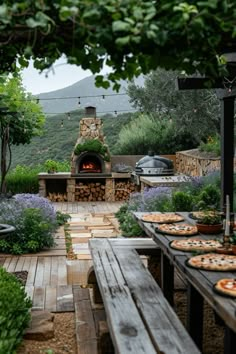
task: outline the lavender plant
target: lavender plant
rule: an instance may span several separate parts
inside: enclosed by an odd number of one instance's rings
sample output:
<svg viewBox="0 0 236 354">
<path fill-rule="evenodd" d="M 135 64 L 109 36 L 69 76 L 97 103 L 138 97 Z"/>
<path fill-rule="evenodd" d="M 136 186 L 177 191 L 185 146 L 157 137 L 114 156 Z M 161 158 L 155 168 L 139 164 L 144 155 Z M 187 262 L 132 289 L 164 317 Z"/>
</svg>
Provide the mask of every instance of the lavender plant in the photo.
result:
<svg viewBox="0 0 236 354">
<path fill-rule="evenodd" d="M 51 248 L 54 244 L 54 240 L 53 235 L 57 227 L 56 213 L 47 199 L 38 196 L 25 194 L 27 195 L 17 195 L 13 198 L 7 201 L 2 201 L 0 207 L 0 223 L 4 223 L 12 225 L 16 228 L 15 232 L 4 239 L 0 240 L 0 251 L 18 254 L 25 253 L 36 252 L 45 248 Z"/>
</svg>

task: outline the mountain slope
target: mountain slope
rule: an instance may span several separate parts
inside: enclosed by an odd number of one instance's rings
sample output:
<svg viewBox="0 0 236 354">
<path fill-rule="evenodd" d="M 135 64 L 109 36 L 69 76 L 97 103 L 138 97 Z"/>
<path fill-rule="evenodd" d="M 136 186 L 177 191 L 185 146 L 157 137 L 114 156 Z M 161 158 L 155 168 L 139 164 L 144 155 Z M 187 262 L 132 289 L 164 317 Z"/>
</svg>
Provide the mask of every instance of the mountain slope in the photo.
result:
<svg viewBox="0 0 236 354">
<path fill-rule="evenodd" d="M 98 88 L 95 85 L 94 76 L 90 76 L 72 85 L 65 88 L 47 93 L 42 93 L 37 96 L 39 99 L 45 113 L 62 113 L 71 111 L 79 108 L 77 103 L 80 99 L 80 107 L 83 108 L 87 106 L 92 106 L 96 107 L 98 113 L 113 113 L 116 111 L 129 111 L 133 109 L 129 102 L 129 98 L 126 92 L 128 86 L 128 82 L 122 80 L 120 90 L 118 93 L 109 88 L 108 89 Z M 144 79 L 142 76 L 135 80 L 138 85 L 143 86 Z M 104 94 L 105 99 L 102 98 Z M 92 97 L 94 96 L 100 96 L 98 97 Z"/>
</svg>

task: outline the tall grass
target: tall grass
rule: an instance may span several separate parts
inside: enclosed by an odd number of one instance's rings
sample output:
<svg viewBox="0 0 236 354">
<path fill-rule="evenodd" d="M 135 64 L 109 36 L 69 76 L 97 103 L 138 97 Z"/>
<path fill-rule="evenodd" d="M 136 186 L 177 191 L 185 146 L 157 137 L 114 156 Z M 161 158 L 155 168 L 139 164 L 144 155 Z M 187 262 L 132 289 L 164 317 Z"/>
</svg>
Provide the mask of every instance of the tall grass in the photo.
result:
<svg viewBox="0 0 236 354">
<path fill-rule="evenodd" d="M 39 164 L 32 167 L 24 165 L 18 165 L 12 170 L 8 173 L 6 178 L 7 190 L 8 193 L 16 194 L 19 193 L 32 193 L 34 194 L 39 192 L 39 185 L 38 174 L 41 172 L 47 172 L 47 169 L 44 164 Z M 70 171 L 70 164 L 67 160 L 62 162 L 56 162 L 57 166 L 57 171 L 66 172 Z"/>
</svg>

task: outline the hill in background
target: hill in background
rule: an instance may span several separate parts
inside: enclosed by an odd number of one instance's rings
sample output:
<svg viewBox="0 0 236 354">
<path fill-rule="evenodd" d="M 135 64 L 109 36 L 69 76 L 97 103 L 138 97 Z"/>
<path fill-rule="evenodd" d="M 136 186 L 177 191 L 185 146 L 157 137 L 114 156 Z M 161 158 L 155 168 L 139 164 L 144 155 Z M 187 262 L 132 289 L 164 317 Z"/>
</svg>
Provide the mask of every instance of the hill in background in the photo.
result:
<svg viewBox="0 0 236 354">
<path fill-rule="evenodd" d="M 125 81 L 121 82 L 121 88 L 118 94 L 110 88 L 106 90 L 102 88 L 95 87 L 94 80 L 94 76 L 90 76 L 66 88 L 38 95 L 38 97 L 45 113 L 49 113 L 47 116 L 43 135 L 32 139 L 31 143 L 27 145 L 12 146 L 12 169 L 18 164 L 33 165 L 42 163 L 48 159 L 52 159 L 60 161 L 70 160 L 71 154 L 79 134 L 79 120 L 84 117 L 84 107 L 92 105 L 96 107 L 97 112 L 97 116 L 103 118 L 103 129 L 106 140 L 112 154 L 114 152 L 114 148 L 120 129 L 131 119 L 134 114 L 134 110 L 130 104 L 128 95 L 121 95 L 121 93 L 125 93 L 129 83 Z M 135 81 L 137 85 L 142 86 L 144 82 L 144 78 L 140 77 Z M 78 110 L 78 97 L 80 97 L 81 106 Z M 71 119 L 68 121 L 67 112 L 71 112 Z M 115 111 L 120 112 L 117 116 L 113 115 Z M 133 111 L 133 113 L 123 113 L 123 111 Z M 82 96 L 100 96 L 98 97 L 84 97 Z M 101 98 L 104 94 L 105 99 Z M 66 100 L 65 97 L 71 97 Z"/>
<path fill-rule="evenodd" d="M 12 169 L 18 164 L 23 165 L 36 165 L 44 162 L 48 159 L 53 159 L 59 161 L 70 160 L 71 154 L 79 134 L 79 125 L 80 119 L 84 117 L 84 110 L 79 110 L 71 112 L 71 118 L 69 121 L 66 114 L 61 114 L 53 116 L 47 117 L 45 125 L 43 136 L 33 138 L 30 144 L 26 145 L 12 146 Z M 132 113 L 126 113 L 115 117 L 108 115 L 101 117 L 103 120 L 103 130 L 106 141 L 112 153 L 114 147 L 120 130 L 124 125 L 128 123 L 133 115 Z M 63 123 L 63 127 L 61 127 L 62 121 Z"/>
<path fill-rule="evenodd" d="M 126 93 L 127 88 L 129 83 L 126 81 L 120 81 L 121 87 L 118 93 L 111 89 L 113 88 L 104 89 L 95 87 L 95 76 L 90 76 L 72 85 L 65 88 L 47 93 L 44 93 L 37 95 L 43 108 L 43 111 L 47 113 L 63 113 L 78 109 L 78 102 L 80 99 L 80 108 L 83 108 L 87 106 L 95 106 L 98 114 L 114 113 L 116 111 L 129 111 L 134 109 L 129 102 L 129 97 Z M 144 80 L 143 76 L 141 76 L 135 80 L 136 85 L 143 86 Z M 106 99 L 102 99 L 104 95 Z M 100 97 L 93 97 L 98 96 Z"/>
</svg>

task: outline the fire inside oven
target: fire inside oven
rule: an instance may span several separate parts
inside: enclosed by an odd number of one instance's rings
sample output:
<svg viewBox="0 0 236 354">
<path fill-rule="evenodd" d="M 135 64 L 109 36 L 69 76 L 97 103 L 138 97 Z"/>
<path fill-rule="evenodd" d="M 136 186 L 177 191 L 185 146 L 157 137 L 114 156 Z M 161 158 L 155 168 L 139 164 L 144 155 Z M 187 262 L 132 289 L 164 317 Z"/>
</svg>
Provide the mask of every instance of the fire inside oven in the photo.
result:
<svg viewBox="0 0 236 354">
<path fill-rule="evenodd" d="M 88 155 L 79 161 L 78 172 L 81 173 L 101 173 L 102 171 L 102 164 L 99 158 L 100 157 Z"/>
</svg>

